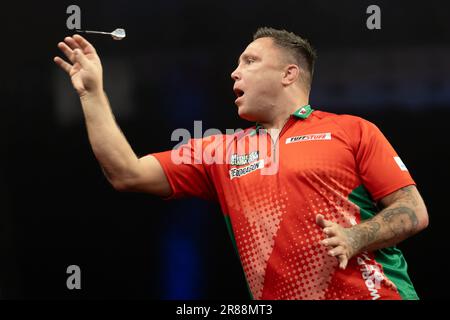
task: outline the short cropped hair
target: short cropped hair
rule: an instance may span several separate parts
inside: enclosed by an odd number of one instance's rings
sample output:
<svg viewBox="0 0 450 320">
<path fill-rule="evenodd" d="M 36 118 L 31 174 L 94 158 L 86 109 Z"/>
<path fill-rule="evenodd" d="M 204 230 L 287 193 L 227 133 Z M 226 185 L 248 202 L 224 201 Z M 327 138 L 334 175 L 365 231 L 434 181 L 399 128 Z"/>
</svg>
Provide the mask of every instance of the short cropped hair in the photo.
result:
<svg viewBox="0 0 450 320">
<path fill-rule="evenodd" d="M 253 40 L 265 37 L 269 37 L 273 39 L 275 45 L 284 50 L 295 61 L 293 62 L 299 66 L 299 68 L 305 71 L 303 79 L 308 90 L 310 90 L 314 71 L 314 67 L 317 55 L 315 50 L 307 40 L 291 32 L 285 30 L 281 30 L 268 27 L 259 27 L 253 36 Z"/>
</svg>

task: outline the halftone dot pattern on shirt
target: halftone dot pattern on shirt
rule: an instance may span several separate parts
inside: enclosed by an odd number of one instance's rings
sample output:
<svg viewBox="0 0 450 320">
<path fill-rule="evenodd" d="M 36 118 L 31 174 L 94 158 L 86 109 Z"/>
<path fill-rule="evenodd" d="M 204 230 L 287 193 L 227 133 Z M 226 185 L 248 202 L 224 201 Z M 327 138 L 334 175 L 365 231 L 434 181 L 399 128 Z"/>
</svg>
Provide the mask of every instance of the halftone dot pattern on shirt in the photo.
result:
<svg viewBox="0 0 450 320">
<path fill-rule="evenodd" d="M 280 234 L 284 228 L 292 228 L 293 239 L 287 239 L 283 251 L 279 257 L 270 258 L 278 261 L 277 269 L 266 275 L 273 287 L 273 294 L 281 299 L 306 299 L 310 300 L 323 298 L 332 276 L 337 265 L 336 259 L 327 255 L 324 247 L 318 243 L 323 238 L 318 227 L 315 226 L 313 221 L 306 222 L 292 217 L 286 217 L 285 223 L 281 227 Z M 271 299 L 271 297 L 263 295 L 263 298 Z"/>
<path fill-rule="evenodd" d="M 279 228 L 282 215 L 286 212 L 287 192 L 275 189 L 273 185 L 259 185 L 249 188 L 244 194 L 247 196 L 242 196 L 239 206 L 242 211 L 243 215 L 237 215 L 233 225 L 235 229 L 236 240 L 240 253 L 242 263 L 247 279 L 249 285 L 255 299 L 260 299 L 264 285 L 265 275 L 268 260 L 273 250 L 274 246 L 275 236 Z"/>
<path fill-rule="evenodd" d="M 326 219 L 339 224 L 344 227 L 349 227 L 356 224 L 360 221 L 360 216 L 359 207 L 355 204 L 348 200 L 348 196 L 352 190 L 352 187 L 361 183 L 353 176 L 335 168 L 327 166 L 321 163 L 320 166 L 324 169 L 315 171 L 311 170 L 304 173 L 304 177 L 314 189 L 315 193 L 306 198 L 307 205 L 310 209 L 307 215 L 315 220 L 316 215 L 320 214 L 324 215 Z"/>
<path fill-rule="evenodd" d="M 345 227 L 349 227 L 356 224 L 359 219 L 359 207 L 349 201 L 347 196 L 351 190 L 343 185 L 352 185 L 349 183 L 338 183 L 332 177 L 333 175 L 325 177 L 321 177 L 315 174 L 313 179 L 309 182 L 319 191 L 320 197 L 317 193 L 307 198 L 310 211 L 304 215 L 307 219 L 315 221 L 318 214 L 322 214 L 326 219 Z M 325 290 L 321 291 L 320 299 L 348 299 L 355 294 L 360 294 L 356 288 L 348 288 L 342 285 L 342 282 L 332 281 Z M 329 277 L 334 279 L 339 278 L 341 274 L 347 273 L 338 268 L 338 261 L 336 257 L 331 257 L 327 254 L 328 248 L 322 245 L 323 253 L 328 257 L 324 259 L 334 259 L 335 274 Z M 338 181 L 346 181 L 342 175 Z M 324 237 L 322 229 L 319 229 L 323 239 Z"/>
<path fill-rule="evenodd" d="M 271 258 L 273 262 L 277 264 L 277 272 L 265 274 L 267 279 L 273 279 L 268 287 L 274 288 L 272 294 L 282 299 L 304 299 L 309 300 L 324 299 L 327 294 L 337 299 L 346 297 L 345 289 L 341 287 L 339 291 L 329 292 L 332 278 L 335 272 L 339 272 L 337 259 L 327 254 L 328 249 L 319 243 L 324 237 L 323 231 L 316 223 L 316 215 L 321 214 L 328 220 L 339 224 L 348 227 L 356 223 L 359 218 L 359 208 L 348 200 L 346 196 L 351 189 L 336 185 L 326 176 L 322 178 L 314 172 L 311 182 L 316 192 L 304 195 L 306 206 L 298 207 L 293 210 L 288 210 L 288 214 L 283 219 L 279 234 L 290 234 L 291 238 L 283 239 L 277 236 L 276 245 L 280 244 L 280 249 L 273 252 L 280 256 Z"/>
</svg>

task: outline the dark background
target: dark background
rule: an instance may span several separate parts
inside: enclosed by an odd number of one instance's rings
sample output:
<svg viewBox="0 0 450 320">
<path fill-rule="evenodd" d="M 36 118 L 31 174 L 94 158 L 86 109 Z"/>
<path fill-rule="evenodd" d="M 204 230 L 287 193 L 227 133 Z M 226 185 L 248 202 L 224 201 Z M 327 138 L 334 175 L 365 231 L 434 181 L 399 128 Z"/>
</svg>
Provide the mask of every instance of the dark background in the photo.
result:
<svg viewBox="0 0 450 320">
<path fill-rule="evenodd" d="M 309 39 L 319 52 L 311 99 L 314 108 L 331 112 L 356 114 L 377 124 L 405 162 L 426 202 L 430 217 L 430 228 L 399 245 L 409 264 L 409 273 L 422 299 L 447 298 L 449 262 L 447 258 L 448 212 L 446 183 L 449 179 L 448 120 L 450 113 L 450 6 L 448 1 L 260 1 L 105 1 L 13 2 L 1 5 L 2 41 L 1 47 L 0 252 L 0 298 L 12 299 L 133 298 L 166 299 L 220 299 L 248 297 L 244 276 L 229 237 L 218 205 L 194 199 L 165 201 L 150 195 L 118 193 L 105 180 L 89 146 L 78 99 L 67 76 L 53 64 L 52 58 L 59 53 L 56 44 L 72 32 L 66 28 L 66 8 L 73 3 L 81 7 L 81 29 L 112 31 L 120 26 L 126 29 L 127 37 L 122 41 L 114 41 L 108 36 L 88 35 L 103 61 L 105 86 L 119 124 L 138 155 L 170 149 L 177 143 L 170 140 L 172 130 L 184 127 L 193 132 L 193 120 L 203 120 L 203 128 L 243 128 L 250 125 L 237 117 L 230 75 L 239 56 L 259 25 L 285 28 Z M 66 289 L 66 268 L 74 263 L 82 269 L 82 290 Z M 368 30 L 366 9 L 372 3 L 381 7 L 381 30 Z"/>
</svg>

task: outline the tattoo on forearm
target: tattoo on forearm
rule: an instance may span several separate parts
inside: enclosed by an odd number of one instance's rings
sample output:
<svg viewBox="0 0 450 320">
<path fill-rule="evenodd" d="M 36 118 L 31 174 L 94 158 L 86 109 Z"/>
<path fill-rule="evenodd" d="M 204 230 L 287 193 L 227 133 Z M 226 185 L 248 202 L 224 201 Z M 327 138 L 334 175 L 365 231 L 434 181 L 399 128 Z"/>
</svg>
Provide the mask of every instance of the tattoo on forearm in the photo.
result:
<svg viewBox="0 0 450 320">
<path fill-rule="evenodd" d="M 367 225 L 367 238 L 368 242 L 371 242 L 376 239 L 378 231 L 379 231 L 381 227 L 379 223 L 375 221 L 369 221 Z"/>
<path fill-rule="evenodd" d="M 350 246 L 356 251 L 369 247 L 376 242 L 380 242 L 390 241 L 394 238 L 404 237 L 415 232 L 418 224 L 418 220 L 415 211 L 409 207 L 401 206 L 402 207 L 389 208 L 382 211 L 379 215 L 352 228 L 347 229 L 344 231 L 348 237 Z M 382 231 L 382 224 L 386 225 Z"/>
<path fill-rule="evenodd" d="M 389 200 L 389 205 L 374 217 L 350 228 L 345 232 L 349 239 L 349 243 L 353 249 L 358 251 L 376 248 L 380 246 L 389 246 L 398 242 L 415 233 L 419 224 L 419 221 L 415 210 L 420 207 L 420 196 L 418 196 L 414 186 L 408 186 L 398 190 Z"/>
<path fill-rule="evenodd" d="M 377 234 L 381 227 L 379 223 L 375 221 L 367 221 L 366 223 L 358 225 L 358 227 L 350 229 L 347 229 L 344 231 L 348 237 L 350 244 L 355 251 L 360 250 L 360 249 L 373 241 L 377 238 Z"/>
<path fill-rule="evenodd" d="M 395 236 L 399 236 L 406 233 L 410 233 L 414 231 L 418 224 L 418 220 L 415 211 L 408 207 L 395 207 L 397 208 L 387 209 L 380 213 L 384 222 L 386 222 L 388 226 Z"/>
</svg>

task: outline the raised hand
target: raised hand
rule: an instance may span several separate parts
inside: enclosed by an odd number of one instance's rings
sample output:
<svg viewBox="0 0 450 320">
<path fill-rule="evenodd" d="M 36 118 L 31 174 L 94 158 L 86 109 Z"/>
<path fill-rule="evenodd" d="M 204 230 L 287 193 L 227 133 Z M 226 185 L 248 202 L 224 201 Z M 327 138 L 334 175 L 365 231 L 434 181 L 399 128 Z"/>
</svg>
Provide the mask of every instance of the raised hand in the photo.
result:
<svg viewBox="0 0 450 320">
<path fill-rule="evenodd" d="M 84 38 L 77 34 L 72 37 L 66 37 L 63 42 L 58 42 L 58 48 L 62 51 L 69 61 L 68 62 L 59 57 L 54 57 L 54 62 L 70 75 L 73 86 L 81 97 L 90 93 L 99 93 L 103 91 L 102 68 L 100 59 L 96 52 L 95 48 Z"/>
</svg>

